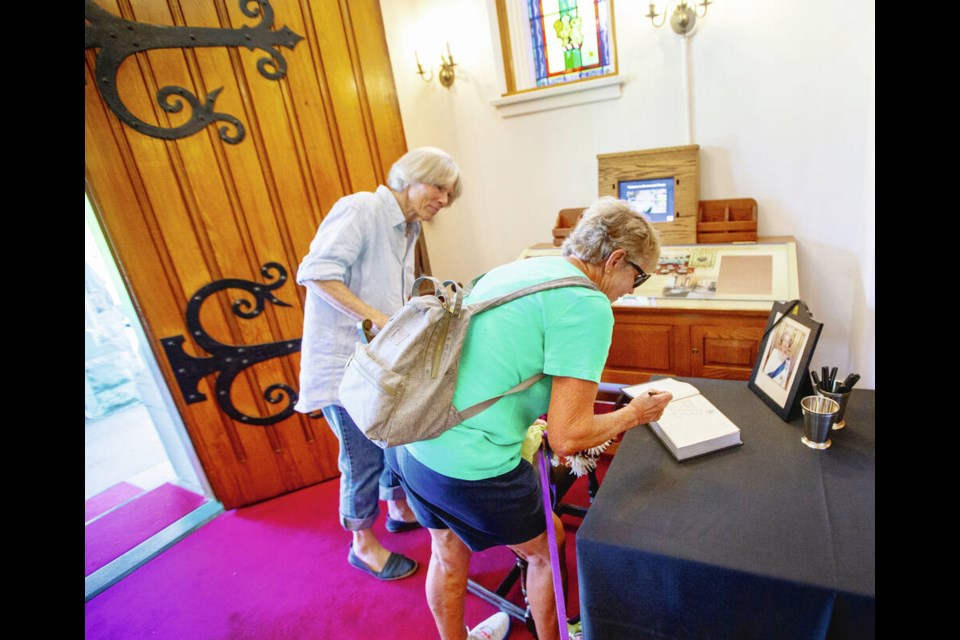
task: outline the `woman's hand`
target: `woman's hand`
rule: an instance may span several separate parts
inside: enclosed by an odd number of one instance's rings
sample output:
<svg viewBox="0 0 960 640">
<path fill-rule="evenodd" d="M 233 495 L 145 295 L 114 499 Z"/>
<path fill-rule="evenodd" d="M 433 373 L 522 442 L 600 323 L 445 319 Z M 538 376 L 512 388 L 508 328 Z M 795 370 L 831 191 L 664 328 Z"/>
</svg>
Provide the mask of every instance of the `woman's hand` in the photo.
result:
<svg viewBox="0 0 960 640">
<path fill-rule="evenodd" d="M 372 317 L 370 318 L 374 325 L 374 335 L 384 328 L 385 325 L 389 320 L 391 316 L 378 312 L 374 315 L 377 317 Z"/>
<path fill-rule="evenodd" d="M 326 301 L 329 305 L 352 318 L 361 322 L 365 319 L 370 319 L 374 326 L 371 334 L 376 334 L 386 323 L 390 317 L 379 310 L 367 304 L 361 300 L 340 281 L 321 281 L 309 280 L 304 283 L 308 289 Z"/>
<path fill-rule="evenodd" d="M 559 455 L 568 456 L 599 445 L 620 434 L 641 424 L 659 419 L 666 405 L 673 397 L 671 393 L 664 391 L 654 391 L 655 395 L 644 393 L 616 411 L 599 414 L 594 412 L 598 383 L 570 377 L 554 376 L 548 415 L 550 447 Z"/>
<path fill-rule="evenodd" d="M 631 400 L 628 406 L 634 409 L 637 415 L 637 424 L 643 424 L 659 420 L 664 410 L 673 397 L 671 392 L 665 391 L 659 391 L 655 389 L 651 389 Z"/>
</svg>

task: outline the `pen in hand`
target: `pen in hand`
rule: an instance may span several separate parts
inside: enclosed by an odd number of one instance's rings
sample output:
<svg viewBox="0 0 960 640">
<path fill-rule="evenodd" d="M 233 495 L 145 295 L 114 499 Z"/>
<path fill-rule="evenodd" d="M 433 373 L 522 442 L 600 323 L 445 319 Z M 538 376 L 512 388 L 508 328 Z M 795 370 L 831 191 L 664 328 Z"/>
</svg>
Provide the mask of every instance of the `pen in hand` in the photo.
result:
<svg viewBox="0 0 960 640">
<path fill-rule="evenodd" d="M 646 393 L 642 393 L 635 397 L 631 405 L 636 412 L 637 424 L 647 424 L 653 421 L 659 420 L 663 412 L 673 397 L 671 392 L 666 390 L 647 389 Z M 650 399 L 646 401 L 642 400 L 645 397 Z"/>
</svg>

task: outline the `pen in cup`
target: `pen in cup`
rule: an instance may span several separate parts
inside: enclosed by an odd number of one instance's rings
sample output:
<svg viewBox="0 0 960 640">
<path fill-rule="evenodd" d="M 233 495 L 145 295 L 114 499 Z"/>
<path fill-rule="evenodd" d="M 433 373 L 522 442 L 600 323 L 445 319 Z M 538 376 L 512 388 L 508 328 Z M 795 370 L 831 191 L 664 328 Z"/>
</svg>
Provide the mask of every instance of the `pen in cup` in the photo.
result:
<svg viewBox="0 0 960 640">
<path fill-rule="evenodd" d="M 853 388 L 853 387 L 860 378 L 860 374 L 852 373 L 847 376 L 842 385 L 846 391 L 848 391 Z"/>
</svg>

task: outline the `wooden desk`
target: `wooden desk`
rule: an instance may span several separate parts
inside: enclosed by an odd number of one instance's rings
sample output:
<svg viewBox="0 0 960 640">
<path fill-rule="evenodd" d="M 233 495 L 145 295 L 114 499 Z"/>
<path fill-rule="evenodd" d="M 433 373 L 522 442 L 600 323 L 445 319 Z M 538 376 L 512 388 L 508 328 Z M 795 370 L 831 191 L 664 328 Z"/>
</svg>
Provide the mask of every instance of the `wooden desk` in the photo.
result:
<svg viewBox="0 0 960 640">
<path fill-rule="evenodd" d="M 610 352 L 601 380 L 629 384 L 644 382 L 652 375 L 665 375 L 740 380 L 749 380 L 773 302 L 800 298 L 796 262 L 796 243 L 792 237 L 764 237 L 753 243 L 664 246 L 663 255 L 691 249 L 707 249 L 722 252 L 744 251 L 749 248 L 769 246 L 778 253 L 773 276 L 773 291 L 766 295 L 719 296 L 715 299 L 686 297 L 668 297 L 664 292 L 668 277 L 656 274 L 632 296 L 626 296 L 614 305 L 615 324 Z M 547 243 L 532 246 L 522 252 L 519 259 L 560 254 L 560 248 Z"/>
<path fill-rule="evenodd" d="M 771 638 L 864 640 L 875 637 L 875 391 L 854 389 L 846 412 L 848 427 L 832 433 L 830 449 L 814 451 L 801 443 L 802 418 L 785 423 L 741 382 L 701 379 L 688 380 L 742 429 L 743 446 L 678 463 L 645 425 L 626 433 L 576 537 L 581 615 L 585 638 L 639 640 L 646 638 L 710 638 L 720 640 L 767 640 Z"/>
</svg>

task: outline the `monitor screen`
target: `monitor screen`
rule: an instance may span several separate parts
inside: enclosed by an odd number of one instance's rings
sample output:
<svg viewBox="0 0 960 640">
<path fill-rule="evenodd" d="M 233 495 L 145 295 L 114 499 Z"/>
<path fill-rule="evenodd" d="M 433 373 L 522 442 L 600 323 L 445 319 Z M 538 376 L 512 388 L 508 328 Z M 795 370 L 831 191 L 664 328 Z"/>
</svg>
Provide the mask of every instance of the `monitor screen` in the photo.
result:
<svg viewBox="0 0 960 640">
<path fill-rule="evenodd" d="M 675 219 L 674 198 L 674 178 L 659 178 L 654 179 L 619 181 L 619 198 L 630 203 L 633 210 L 646 215 L 651 222 L 671 222 Z"/>
</svg>

